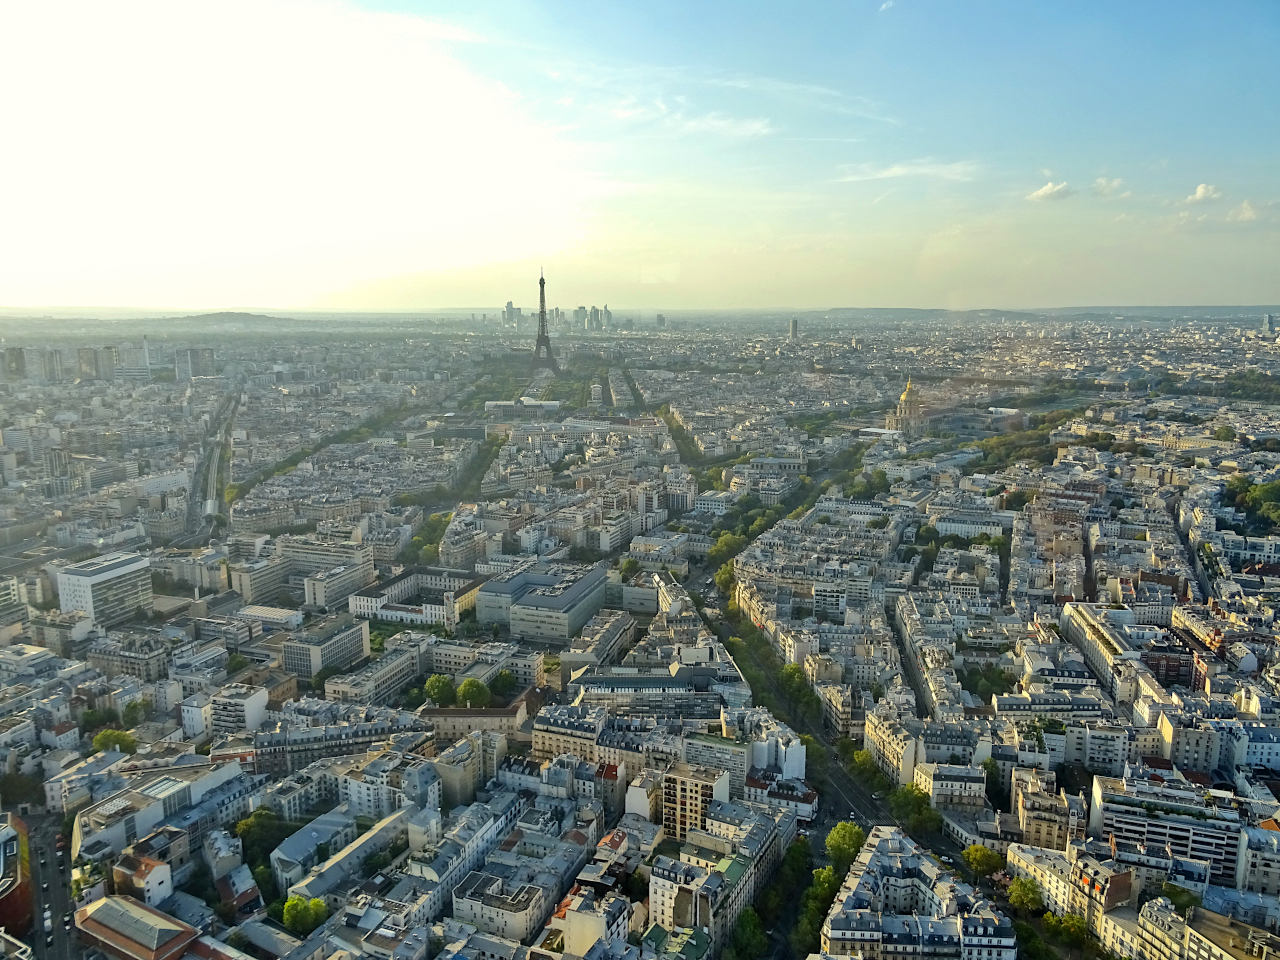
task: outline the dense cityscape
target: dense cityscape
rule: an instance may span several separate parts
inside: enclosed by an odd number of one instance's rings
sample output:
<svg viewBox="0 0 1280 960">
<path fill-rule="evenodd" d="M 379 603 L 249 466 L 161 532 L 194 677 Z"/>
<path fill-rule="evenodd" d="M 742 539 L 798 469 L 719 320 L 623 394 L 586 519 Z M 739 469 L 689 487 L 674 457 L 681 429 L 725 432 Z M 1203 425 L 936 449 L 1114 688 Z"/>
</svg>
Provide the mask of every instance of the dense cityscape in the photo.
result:
<svg viewBox="0 0 1280 960">
<path fill-rule="evenodd" d="M 552 265 L 500 308 L 418 314 L 221 314 L 114 319 L 7 318 L 0 353 L 0 939 L 5 957 L 254 960 L 674 960 L 1114 957 L 1242 960 L 1280 950 L 1280 337 L 1274 307 L 1004 310 L 642 311 L 563 304 Z"/>
</svg>

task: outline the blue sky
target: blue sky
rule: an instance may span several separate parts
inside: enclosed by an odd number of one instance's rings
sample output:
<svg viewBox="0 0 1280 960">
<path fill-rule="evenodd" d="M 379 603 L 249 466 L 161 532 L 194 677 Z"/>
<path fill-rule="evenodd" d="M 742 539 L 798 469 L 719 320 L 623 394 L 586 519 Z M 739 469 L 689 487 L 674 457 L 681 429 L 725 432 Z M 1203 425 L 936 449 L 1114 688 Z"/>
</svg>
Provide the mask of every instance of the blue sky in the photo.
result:
<svg viewBox="0 0 1280 960">
<path fill-rule="evenodd" d="M 886 306 L 1019 307 L 1114 303 L 1263 303 L 1280 301 L 1280 73 L 1280 3 L 1023 3 L 910 0 L 822 5 L 330 2 L 240 0 L 214 5 L 139 0 L 116 5 L 48 4 L 0 33 L 0 58 L 33 95 L 15 125 L 30 149 L 0 172 L 34 187 L 9 210 L 20 229 L 7 254 L 24 269 L 12 303 L 414 309 L 527 301 L 539 263 L 546 265 L 554 299 L 637 308 Z M 31 87 L 32 70 L 59 79 Z"/>
</svg>

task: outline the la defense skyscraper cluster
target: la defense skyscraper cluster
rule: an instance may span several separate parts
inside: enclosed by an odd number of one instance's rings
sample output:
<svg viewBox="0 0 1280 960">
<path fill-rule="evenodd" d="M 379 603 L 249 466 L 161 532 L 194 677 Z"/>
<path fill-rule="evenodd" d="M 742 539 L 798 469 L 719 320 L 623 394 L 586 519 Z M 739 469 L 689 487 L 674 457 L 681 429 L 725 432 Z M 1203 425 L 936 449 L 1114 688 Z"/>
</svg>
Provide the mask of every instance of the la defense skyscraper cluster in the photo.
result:
<svg viewBox="0 0 1280 960">
<path fill-rule="evenodd" d="M 540 271 L 539 288 L 539 315 L 538 330 L 534 348 L 532 365 L 534 370 L 548 369 L 554 372 L 558 372 L 558 366 L 552 350 L 547 324 L 545 289 L 545 275 Z"/>
</svg>

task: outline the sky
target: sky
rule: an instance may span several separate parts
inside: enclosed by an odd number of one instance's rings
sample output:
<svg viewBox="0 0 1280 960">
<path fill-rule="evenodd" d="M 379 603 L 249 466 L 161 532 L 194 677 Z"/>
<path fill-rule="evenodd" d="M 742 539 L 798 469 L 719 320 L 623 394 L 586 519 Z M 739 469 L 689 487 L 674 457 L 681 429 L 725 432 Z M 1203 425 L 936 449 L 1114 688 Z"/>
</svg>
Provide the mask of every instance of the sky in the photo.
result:
<svg viewBox="0 0 1280 960">
<path fill-rule="evenodd" d="M 6 90 L 0 170 L 0 307 L 397 310 L 536 304 L 537 271 L 545 268 L 552 305 L 607 304 L 614 310 L 871 307 L 1022 308 L 1112 304 L 1263 304 L 1280 302 L 1280 2 L 1032 2 L 1014 0 L 849 0 L 831 4 L 723 2 L 411 2 L 407 0 L 124 0 L 80 2 L 0 0 L 0 89 Z"/>
</svg>

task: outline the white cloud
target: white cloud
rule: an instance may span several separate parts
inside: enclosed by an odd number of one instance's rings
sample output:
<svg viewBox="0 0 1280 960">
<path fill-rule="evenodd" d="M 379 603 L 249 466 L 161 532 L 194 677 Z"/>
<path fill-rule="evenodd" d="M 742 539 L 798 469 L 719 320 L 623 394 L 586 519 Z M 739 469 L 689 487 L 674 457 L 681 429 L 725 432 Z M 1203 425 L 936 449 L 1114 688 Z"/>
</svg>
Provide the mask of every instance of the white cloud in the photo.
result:
<svg viewBox="0 0 1280 960">
<path fill-rule="evenodd" d="M 911 177 L 926 178 L 960 182 L 972 180 L 977 171 L 977 166 L 973 161 L 941 162 L 926 158 L 886 165 L 871 164 L 846 165 L 836 182 L 860 182 Z"/>
<path fill-rule="evenodd" d="M 639 102 L 632 98 L 626 98 L 610 111 L 613 118 L 620 121 L 654 125 L 682 134 L 706 134 L 745 138 L 765 136 L 774 132 L 774 127 L 766 117 L 737 117 L 717 111 L 701 112 L 689 111 L 687 97 L 676 96 L 671 98 L 675 105 L 674 109 L 662 96 L 647 102 Z"/>
<path fill-rule="evenodd" d="M 1125 181 L 1121 178 L 1109 178 L 1101 176 L 1095 179 L 1093 186 L 1093 192 L 1099 196 L 1124 198 L 1130 196 L 1130 191 L 1122 189 Z"/>
<path fill-rule="evenodd" d="M 1027 201 L 1042 201 L 1063 199 L 1071 196 L 1073 192 L 1066 181 L 1057 182 L 1049 181 L 1044 185 L 1026 196 Z"/>
<path fill-rule="evenodd" d="M 892 8 L 895 4 L 895 0 L 884 0 L 884 2 L 880 5 L 879 12 L 884 12 Z"/>
<path fill-rule="evenodd" d="M 756 137 L 765 136 L 775 131 L 768 118 L 748 117 L 735 117 L 713 111 L 699 115 L 687 115 L 682 112 L 672 115 L 672 121 L 680 130 L 690 133 L 710 133 L 733 137 Z"/>
<path fill-rule="evenodd" d="M 1188 203 L 1198 203 L 1214 201 L 1220 199 L 1223 194 L 1216 186 L 1204 183 L 1200 183 L 1193 192 L 1193 193 L 1187 196 L 1185 202 Z"/>
<path fill-rule="evenodd" d="M 1256 210 L 1248 200 L 1244 200 L 1239 206 L 1231 210 L 1227 216 L 1227 220 L 1234 222 L 1250 222 L 1255 221 L 1258 217 Z"/>
</svg>

